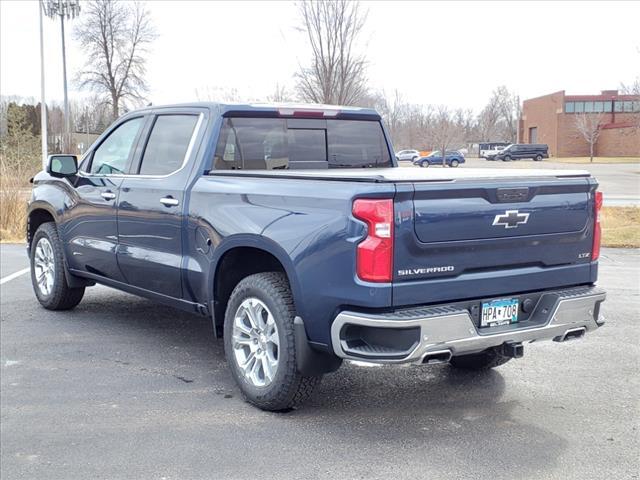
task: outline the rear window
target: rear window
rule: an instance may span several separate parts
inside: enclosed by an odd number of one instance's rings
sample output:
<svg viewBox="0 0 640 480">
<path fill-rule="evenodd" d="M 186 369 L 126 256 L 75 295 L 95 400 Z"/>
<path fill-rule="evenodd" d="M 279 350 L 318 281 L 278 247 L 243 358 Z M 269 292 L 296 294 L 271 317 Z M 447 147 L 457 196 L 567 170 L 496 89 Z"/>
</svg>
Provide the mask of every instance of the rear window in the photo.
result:
<svg viewBox="0 0 640 480">
<path fill-rule="evenodd" d="M 241 169 L 248 170 L 353 168 L 390 167 L 392 163 L 379 121 L 261 118 L 230 117 L 224 119 L 214 158 L 214 168 L 218 170 Z"/>
</svg>

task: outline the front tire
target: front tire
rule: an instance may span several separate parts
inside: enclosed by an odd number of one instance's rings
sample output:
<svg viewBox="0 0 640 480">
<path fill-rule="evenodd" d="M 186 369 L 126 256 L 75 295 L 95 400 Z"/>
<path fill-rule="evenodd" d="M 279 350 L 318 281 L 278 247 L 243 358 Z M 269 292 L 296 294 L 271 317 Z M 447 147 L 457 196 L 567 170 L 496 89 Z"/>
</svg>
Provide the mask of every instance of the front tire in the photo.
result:
<svg viewBox="0 0 640 480">
<path fill-rule="evenodd" d="M 457 160 L 452 160 L 450 163 L 450 167 L 451 167 L 455 168 L 458 167 L 459 163 L 459 161 Z"/>
<path fill-rule="evenodd" d="M 512 157 L 508 155 L 504 157 L 503 160 L 503 161 L 508 162 L 510 162 L 512 159 Z"/>
<path fill-rule="evenodd" d="M 233 376 L 246 400 L 261 409 L 269 411 L 280 411 L 289 409 L 299 405 L 307 399 L 321 380 L 322 376 L 304 377 L 297 369 L 294 327 L 295 309 L 289 284 L 284 274 L 277 272 L 266 272 L 249 276 L 240 281 L 232 293 L 227 306 L 224 325 L 224 336 L 225 354 Z"/>
<path fill-rule="evenodd" d="M 490 369 L 502 365 L 511 360 L 511 357 L 507 357 L 503 355 L 495 348 L 491 348 L 482 352 L 466 355 L 452 357 L 449 364 L 455 368 L 466 370 L 472 370 L 477 371 Z"/>
<path fill-rule="evenodd" d="M 76 288 L 69 287 L 65 275 L 65 266 L 62 243 L 59 238 L 56 226 L 53 222 L 42 223 L 37 230 L 32 241 L 30 252 L 31 276 L 33 288 L 38 300 L 43 307 L 50 310 L 70 310 L 79 304 L 83 297 L 85 289 L 84 287 Z"/>
</svg>

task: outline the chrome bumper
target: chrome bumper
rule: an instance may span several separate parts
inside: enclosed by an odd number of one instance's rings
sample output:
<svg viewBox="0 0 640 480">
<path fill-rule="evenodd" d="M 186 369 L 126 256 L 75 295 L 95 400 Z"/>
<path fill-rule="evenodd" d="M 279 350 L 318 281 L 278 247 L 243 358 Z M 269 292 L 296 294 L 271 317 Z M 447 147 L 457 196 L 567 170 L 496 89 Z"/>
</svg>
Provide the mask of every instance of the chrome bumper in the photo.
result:
<svg viewBox="0 0 640 480">
<path fill-rule="evenodd" d="M 343 311 L 335 319 L 331 328 L 332 343 L 335 354 L 341 358 L 379 363 L 427 363 L 430 358 L 445 362 L 452 356 L 474 353 L 507 343 L 519 343 L 546 340 L 563 341 L 597 329 L 604 322 L 600 314 L 600 303 L 605 300 L 606 292 L 596 287 L 579 287 L 543 293 L 549 307 L 545 307 L 537 314 L 544 315 L 544 321 L 535 326 L 515 325 L 478 329 L 468 310 L 445 305 L 398 311 L 380 315 Z M 419 334 L 413 344 L 404 351 L 394 351 L 386 347 L 353 347 L 344 336 L 345 329 L 348 325 L 381 329 L 412 329 Z"/>
</svg>

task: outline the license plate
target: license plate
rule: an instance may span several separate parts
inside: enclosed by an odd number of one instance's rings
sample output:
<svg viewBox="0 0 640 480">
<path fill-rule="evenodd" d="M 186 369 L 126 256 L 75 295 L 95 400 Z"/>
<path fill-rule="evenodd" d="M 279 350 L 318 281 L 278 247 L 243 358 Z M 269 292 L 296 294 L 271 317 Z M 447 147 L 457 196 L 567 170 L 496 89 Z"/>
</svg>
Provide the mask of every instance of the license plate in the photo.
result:
<svg viewBox="0 0 640 480">
<path fill-rule="evenodd" d="M 519 304 L 518 299 L 500 299 L 482 303 L 481 321 L 479 326 L 486 327 L 504 325 L 518 322 L 518 310 Z"/>
</svg>

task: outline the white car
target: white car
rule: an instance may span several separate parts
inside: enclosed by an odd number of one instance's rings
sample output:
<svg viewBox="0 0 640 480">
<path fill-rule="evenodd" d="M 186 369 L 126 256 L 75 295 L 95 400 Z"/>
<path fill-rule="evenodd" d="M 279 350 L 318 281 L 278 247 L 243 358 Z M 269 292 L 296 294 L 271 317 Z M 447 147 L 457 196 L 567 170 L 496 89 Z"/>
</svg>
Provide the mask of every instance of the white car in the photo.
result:
<svg viewBox="0 0 640 480">
<path fill-rule="evenodd" d="M 396 156 L 397 160 L 402 161 L 412 161 L 420 157 L 420 153 L 416 150 L 403 150 L 398 152 L 397 151 Z"/>
<path fill-rule="evenodd" d="M 481 150 L 480 153 L 480 157 L 483 158 L 488 159 L 492 159 L 499 153 L 507 147 L 505 146 L 497 146 L 491 149 Z"/>
</svg>

